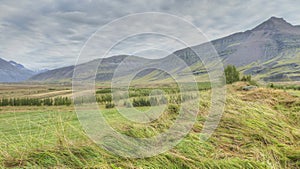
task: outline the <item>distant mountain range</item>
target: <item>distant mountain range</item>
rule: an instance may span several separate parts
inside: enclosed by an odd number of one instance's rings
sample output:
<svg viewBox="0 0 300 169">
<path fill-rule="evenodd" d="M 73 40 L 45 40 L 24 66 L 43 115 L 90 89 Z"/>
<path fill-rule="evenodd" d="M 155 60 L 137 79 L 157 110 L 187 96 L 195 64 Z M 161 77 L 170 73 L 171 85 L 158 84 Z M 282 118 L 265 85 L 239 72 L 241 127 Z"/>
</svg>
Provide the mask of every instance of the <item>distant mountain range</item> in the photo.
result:
<svg viewBox="0 0 300 169">
<path fill-rule="evenodd" d="M 48 69 L 39 70 L 37 71 L 33 71 L 14 61 L 7 61 L 1 58 L 0 59 L 0 82 L 20 82 L 28 80 L 31 77 L 37 74 L 42 73 L 48 71 Z"/>
<path fill-rule="evenodd" d="M 257 79 L 268 81 L 285 81 L 289 80 L 296 81 L 300 81 L 300 26 L 294 26 L 282 19 L 283 18 L 272 17 L 261 24 L 250 30 L 233 34 L 229 36 L 215 40 L 211 42 L 215 48 L 224 64 L 225 65 L 231 64 L 236 66 L 245 74 L 251 74 Z M 99 81 L 107 81 L 111 79 L 115 70 L 122 61 L 126 58 L 126 64 L 129 64 L 127 73 L 133 72 L 142 66 L 154 64 L 162 64 L 169 69 L 179 69 L 175 63 L 174 56 L 170 55 L 160 59 L 152 60 L 133 56 L 121 55 L 103 59 L 97 73 L 96 78 Z M 186 62 L 197 77 L 205 76 L 206 72 L 205 67 L 195 53 L 202 55 L 203 51 L 207 51 L 209 45 L 205 44 L 201 44 L 192 47 L 179 50 L 173 53 Z M 47 81 L 51 82 L 70 81 L 73 74 L 74 66 L 70 66 L 47 71 L 33 76 L 28 80 L 33 81 Z M 146 78 L 152 80 L 169 78 L 166 74 L 154 69 L 149 69 L 141 72 L 136 76 L 139 78 Z M 91 65 L 98 64 L 100 60 L 94 60 L 77 66 L 81 71 L 88 70 Z M 1 65 L 0 74 L 3 70 Z M 30 74 L 22 79 L 28 78 Z"/>
<path fill-rule="evenodd" d="M 36 73 L 32 71 L 24 67 L 24 66 L 13 61 L 7 61 L 3 59 L 0 58 L 0 82 L 18 82 L 26 80 L 31 77 Z"/>
</svg>

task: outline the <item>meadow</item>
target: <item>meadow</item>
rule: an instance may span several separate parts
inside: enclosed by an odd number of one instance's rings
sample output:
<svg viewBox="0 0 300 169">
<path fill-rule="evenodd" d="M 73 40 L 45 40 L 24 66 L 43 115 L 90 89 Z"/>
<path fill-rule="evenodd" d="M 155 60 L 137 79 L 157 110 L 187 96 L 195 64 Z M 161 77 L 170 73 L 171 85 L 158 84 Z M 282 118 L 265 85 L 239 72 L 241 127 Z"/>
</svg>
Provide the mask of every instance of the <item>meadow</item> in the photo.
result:
<svg viewBox="0 0 300 169">
<path fill-rule="evenodd" d="M 0 167 L 5 168 L 225 168 L 300 168 L 300 100 L 296 90 L 286 90 L 266 87 L 262 87 L 249 91 L 240 90 L 246 82 L 239 82 L 227 86 L 226 108 L 218 127 L 211 137 L 206 141 L 202 143 L 200 135 L 210 107 L 210 97 L 211 91 L 208 84 L 200 84 L 199 91 L 201 96 L 200 109 L 195 123 L 192 129 L 180 143 L 172 149 L 159 155 L 147 158 L 140 158 L 134 159 L 117 156 L 96 145 L 92 140 L 87 137 L 78 120 L 73 105 L 50 105 L 10 106 L 0 106 Z M 119 105 L 107 106 L 107 104 L 114 104 L 109 96 L 112 90 L 108 88 L 97 88 L 96 92 L 98 105 L 108 122 L 117 132 L 136 137 L 152 137 L 168 129 L 173 123 L 177 116 L 177 109 L 181 103 L 189 99 L 178 99 L 178 88 L 169 86 L 165 87 L 161 86 L 157 88 L 167 93 L 166 99 L 167 107 L 158 119 L 146 124 L 131 123 L 120 115 L 115 106 L 125 109 L 132 106 L 142 111 L 148 110 L 150 101 L 149 95 L 153 89 L 144 86 L 138 89 L 134 88 L 130 89 L 129 93 L 132 104 L 123 103 Z M 57 85 L 6 85 L 1 86 L 1 98 L 35 98 L 41 100 L 60 97 L 71 97 L 71 86 Z M 191 92 L 185 97 L 193 99 Z"/>
</svg>

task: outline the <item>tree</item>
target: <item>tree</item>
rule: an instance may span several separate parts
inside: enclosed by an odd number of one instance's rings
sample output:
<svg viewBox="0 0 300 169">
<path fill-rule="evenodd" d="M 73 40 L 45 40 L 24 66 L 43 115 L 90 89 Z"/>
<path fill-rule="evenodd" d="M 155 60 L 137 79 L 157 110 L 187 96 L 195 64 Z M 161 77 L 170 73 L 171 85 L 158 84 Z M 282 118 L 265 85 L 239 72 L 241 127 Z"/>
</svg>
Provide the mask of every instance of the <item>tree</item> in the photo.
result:
<svg viewBox="0 0 300 169">
<path fill-rule="evenodd" d="M 51 98 L 47 98 L 43 100 L 44 105 L 48 106 L 52 106 L 53 104 L 53 100 Z"/>
<path fill-rule="evenodd" d="M 224 71 L 226 79 L 226 83 L 229 84 L 233 83 L 240 80 L 239 73 L 234 65 L 228 65 L 225 69 Z"/>
</svg>

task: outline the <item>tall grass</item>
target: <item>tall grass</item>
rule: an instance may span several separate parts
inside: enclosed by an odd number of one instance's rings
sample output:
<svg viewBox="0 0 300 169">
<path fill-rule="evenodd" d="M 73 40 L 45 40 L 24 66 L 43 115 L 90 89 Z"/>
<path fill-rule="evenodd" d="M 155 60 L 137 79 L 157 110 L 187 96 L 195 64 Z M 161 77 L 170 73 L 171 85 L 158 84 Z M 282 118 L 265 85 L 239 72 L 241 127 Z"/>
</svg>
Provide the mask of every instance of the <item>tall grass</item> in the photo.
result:
<svg viewBox="0 0 300 169">
<path fill-rule="evenodd" d="M 218 128 L 209 140 L 203 142 L 199 136 L 209 110 L 210 102 L 210 91 L 202 91 L 201 96 L 206 99 L 201 101 L 201 108 L 195 124 L 190 133 L 174 148 L 162 154 L 153 157 L 142 159 L 128 159 L 114 155 L 93 143 L 85 134 L 72 107 L 65 106 L 41 107 L 6 107 L 0 111 L 0 160 L 2 168 L 130 168 L 236 168 L 300 168 L 300 137 L 299 100 L 283 92 L 266 89 L 258 89 L 254 91 L 247 92 L 230 89 L 226 103 L 226 109 Z M 128 121 L 114 109 L 105 109 L 100 106 L 103 110 L 104 115 L 110 125 L 118 131 L 129 136 L 142 137 L 152 137 L 166 130 L 172 125 L 177 114 L 171 111 L 177 111 L 177 107 L 171 107 L 163 112 L 158 120 L 142 125 Z M 145 109 L 141 106 L 140 110 Z"/>
</svg>

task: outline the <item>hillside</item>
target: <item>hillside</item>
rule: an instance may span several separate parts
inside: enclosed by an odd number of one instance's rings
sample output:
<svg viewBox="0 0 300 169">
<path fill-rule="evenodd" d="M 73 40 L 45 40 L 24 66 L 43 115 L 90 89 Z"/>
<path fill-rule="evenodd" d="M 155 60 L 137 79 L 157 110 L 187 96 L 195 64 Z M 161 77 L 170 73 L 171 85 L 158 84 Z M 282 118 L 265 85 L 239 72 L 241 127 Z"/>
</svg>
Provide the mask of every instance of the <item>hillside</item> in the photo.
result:
<svg viewBox="0 0 300 169">
<path fill-rule="evenodd" d="M 271 18 L 254 28 L 253 29 L 238 33 L 219 39 L 212 41 L 212 43 L 218 52 L 220 57 L 223 61 L 224 65 L 231 64 L 237 66 L 246 74 L 250 74 L 257 77 L 257 79 L 261 79 L 267 81 L 287 81 L 285 80 L 300 81 L 300 27 L 291 25 L 282 18 L 271 17 Z M 198 62 L 194 52 L 189 49 L 183 49 L 174 53 L 186 60 L 191 64 Z M 205 51 L 205 45 L 200 45 L 192 47 L 192 49 L 201 55 L 201 51 Z"/>
<path fill-rule="evenodd" d="M 185 137 L 181 143 L 172 149 L 160 155 L 143 159 L 127 159 L 113 155 L 96 145 L 86 137 L 85 133 L 81 128 L 75 112 L 73 106 L 69 107 L 33 107 L 26 109 L 22 107 L 7 107 L 0 112 L 0 162 L 4 168 L 14 167 L 19 168 L 133 168 L 218 168 L 222 169 L 233 168 L 265 169 L 270 168 L 300 168 L 300 123 L 299 115 L 300 99 L 280 90 L 261 88 L 246 92 L 239 89 L 246 84 L 237 83 L 228 86 L 228 92 L 225 111 L 219 126 L 211 138 L 205 142 L 201 142 L 200 133 L 210 106 L 209 98 L 201 101 L 201 108 L 196 122 L 190 133 Z M 114 129 L 130 136 L 143 137 L 157 134 L 160 130 L 172 116 L 164 116 L 162 121 L 154 121 L 146 125 L 129 123 L 114 109 L 103 109 L 103 112 L 109 123 Z M 201 97 L 210 98 L 210 91 L 201 91 Z"/>
<path fill-rule="evenodd" d="M 104 81 L 111 80 L 112 77 L 115 70 L 122 61 L 126 58 L 126 64 L 127 64 L 131 65 L 128 68 L 127 72 L 129 71 L 131 72 L 132 67 L 142 65 L 146 63 L 144 62 L 148 61 L 148 59 L 140 58 L 140 57 L 124 55 L 119 55 L 121 56 L 115 56 L 107 58 L 105 58 L 101 61 L 101 65 L 99 59 L 84 63 L 77 66 L 77 70 L 84 72 L 88 71 L 90 67 L 94 66 L 99 64 L 98 71 L 96 79 L 100 81 Z M 31 81 L 69 81 L 73 76 L 74 66 L 67 66 L 69 67 L 65 67 L 57 69 L 47 71 L 40 74 L 38 74 L 30 78 Z"/>
<path fill-rule="evenodd" d="M 20 82 L 26 80 L 35 74 L 36 73 L 32 71 L 24 67 L 24 66 L 13 61 L 7 61 L 3 59 L 0 58 L 0 82 Z"/>
</svg>

